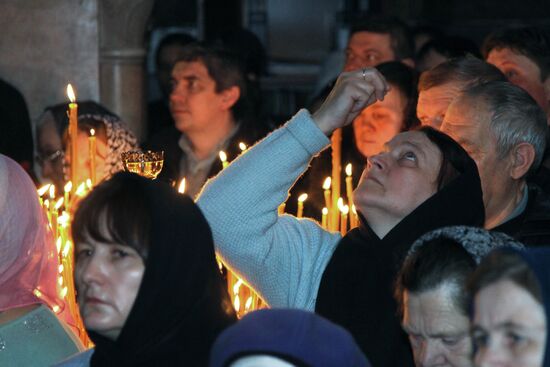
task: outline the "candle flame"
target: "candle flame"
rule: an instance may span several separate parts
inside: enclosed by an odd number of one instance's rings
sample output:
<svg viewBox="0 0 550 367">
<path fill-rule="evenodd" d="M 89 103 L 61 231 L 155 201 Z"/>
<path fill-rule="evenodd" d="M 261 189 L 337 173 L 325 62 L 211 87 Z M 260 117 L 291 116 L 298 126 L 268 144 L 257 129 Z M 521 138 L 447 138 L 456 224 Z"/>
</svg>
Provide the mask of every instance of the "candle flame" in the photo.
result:
<svg viewBox="0 0 550 367">
<path fill-rule="evenodd" d="M 325 190 L 329 190 L 331 186 L 331 177 L 326 177 L 326 178 L 323 184 L 323 189 Z"/>
<path fill-rule="evenodd" d="M 252 296 L 249 296 L 245 304 L 245 309 L 247 312 L 250 308 L 252 304 Z"/>
<path fill-rule="evenodd" d="M 58 305 L 54 305 L 52 308 L 52 311 L 55 313 L 59 313 L 61 309 L 60 308 Z"/>
<path fill-rule="evenodd" d="M 64 210 L 60 216 L 59 215 L 58 222 L 58 226 L 59 224 L 62 228 L 66 228 L 68 226 L 70 218 L 68 213 L 65 211 Z M 61 241 L 61 239 L 59 236 L 58 240 Z"/>
<path fill-rule="evenodd" d="M 220 151 L 219 153 L 219 157 L 222 162 L 226 162 L 227 160 L 227 156 L 225 152 L 224 151 Z"/>
<path fill-rule="evenodd" d="M 50 199 L 54 199 L 55 197 L 55 185 L 50 185 L 49 190 L 49 195 Z"/>
<path fill-rule="evenodd" d="M 59 294 L 61 298 L 65 298 L 68 292 L 68 288 L 66 287 L 67 286 L 63 287 L 59 293 Z"/>
<path fill-rule="evenodd" d="M 352 164 L 350 163 L 348 163 L 345 168 L 345 171 L 347 176 L 351 176 L 352 174 Z"/>
<path fill-rule="evenodd" d="M 234 295 L 238 295 L 240 286 L 244 283 L 243 282 L 241 279 L 238 279 L 238 280 L 233 287 L 233 291 Z"/>
<path fill-rule="evenodd" d="M 58 272 L 61 273 L 63 272 L 64 268 L 63 264 L 60 264 L 58 267 Z"/>
<path fill-rule="evenodd" d="M 49 209 L 50 203 L 48 199 L 47 198 L 44 202 L 44 207 L 48 209 Z"/>
<path fill-rule="evenodd" d="M 308 196 L 308 194 L 306 193 L 301 194 L 298 198 L 298 201 L 303 203 L 303 202 L 307 200 Z"/>
<path fill-rule="evenodd" d="M 352 204 L 351 209 L 353 213 L 353 214 L 357 214 L 356 208 L 354 204 Z"/>
<path fill-rule="evenodd" d="M 178 192 L 182 194 L 185 193 L 186 187 L 186 179 L 184 176 L 180 182 L 178 189 Z"/>
<path fill-rule="evenodd" d="M 92 129 L 90 129 L 90 136 L 94 136 L 95 135 L 95 131 L 92 127 Z"/>
<path fill-rule="evenodd" d="M 38 194 L 40 197 L 44 195 L 49 189 L 51 185 L 52 184 L 47 184 L 41 187 L 37 190 Z"/>
<path fill-rule="evenodd" d="M 343 205 L 342 209 L 341 207 L 340 209 L 342 213 L 342 214 L 347 215 L 349 212 L 349 206 L 347 205 Z"/>
<path fill-rule="evenodd" d="M 36 297 L 41 298 L 42 296 L 42 294 L 40 290 L 36 288 L 33 292 L 33 293 Z"/>
<path fill-rule="evenodd" d="M 81 183 L 77 188 L 75 192 L 76 195 L 80 197 L 83 197 L 85 194 L 86 187 L 85 183 Z"/>
<path fill-rule="evenodd" d="M 85 183 L 87 188 L 90 189 L 92 189 L 93 185 L 91 179 L 89 178 L 87 179 L 86 179 Z"/>
<path fill-rule="evenodd" d="M 64 200 L 64 199 L 62 196 L 56 203 L 54 208 L 56 209 L 54 210 L 59 210 L 63 204 Z"/>
<path fill-rule="evenodd" d="M 62 252 L 62 256 L 65 257 L 69 256 L 68 255 L 72 244 L 70 240 L 67 240 L 65 244 L 64 248 Z"/>
<path fill-rule="evenodd" d="M 234 302 L 234 307 L 237 312 L 240 310 L 240 300 L 238 295 L 236 295 Z"/>
<path fill-rule="evenodd" d="M 340 197 L 337 202 L 337 207 L 338 207 L 341 212 L 344 206 L 343 198 Z"/>
<path fill-rule="evenodd" d="M 73 185 L 71 181 L 70 181 L 66 183 L 64 187 L 64 192 L 68 193 L 69 192 L 73 189 L 72 188 Z"/>
<path fill-rule="evenodd" d="M 328 208 L 324 207 L 323 206 L 322 213 L 324 215 L 328 215 Z"/>
<path fill-rule="evenodd" d="M 69 83 L 67 86 L 66 93 L 67 91 L 67 95 L 71 103 L 74 103 L 76 99 L 75 93 L 71 84 Z"/>
<path fill-rule="evenodd" d="M 240 150 L 244 152 L 247 148 L 246 144 L 242 142 L 240 142 L 239 145 Z"/>
<path fill-rule="evenodd" d="M 58 285 L 61 286 L 63 285 L 63 278 L 64 277 L 60 276 L 58 278 Z"/>
</svg>

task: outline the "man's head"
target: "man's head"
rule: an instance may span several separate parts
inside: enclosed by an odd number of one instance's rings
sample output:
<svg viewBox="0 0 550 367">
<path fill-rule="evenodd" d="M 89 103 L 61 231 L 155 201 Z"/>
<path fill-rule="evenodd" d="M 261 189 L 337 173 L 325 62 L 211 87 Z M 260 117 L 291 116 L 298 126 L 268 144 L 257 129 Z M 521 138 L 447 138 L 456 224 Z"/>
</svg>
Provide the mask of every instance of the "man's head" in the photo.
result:
<svg viewBox="0 0 550 367">
<path fill-rule="evenodd" d="M 483 45 L 483 53 L 487 61 L 500 69 L 506 76 L 510 82 L 526 90 L 538 103 L 548 116 L 550 109 L 550 34 L 537 27 L 526 27 L 522 28 L 511 28 L 499 30 L 488 36 Z"/>
<path fill-rule="evenodd" d="M 413 59 L 414 55 L 413 44 L 408 27 L 401 21 L 396 18 L 388 17 L 373 16 L 352 27 L 346 50 L 346 59 L 344 71 L 350 71 L 368 67 L 373 67 L 383 62 L 392 61 L 396 60 L 406 62 L 409 66 L 413 66 Z"/>
<path fill-rule="evenodd" d="M 456 58 L 440 64 L 434 68 L 421 74 L 418 85 L 419 97 L 418 96 L 417 115 L 422 125 L 428 125 L 439 129 L 448 107 L 453 100 L 464 90 L 470 87 L 491 81 L 505 80 L 504 75 L 495 67 L 483 61 L 473 57 L 466 57 L 462 58 Z"/>
<path fill-rule="evenodd" d="M 525 183 L 525 178 L 527 174 L 537 169 L 541 162 L 546 144 L 546 118 L 542 110 L 530 96 L 522 89 L 506 82 L 490 82 L 470 88 L 452 102 L 447 111 L 441 130 L 455 139 L 470 155 L 476 162 L 480 175 L 486 212 L 486 228 L 492 228 L 501 223 L 516 208 L 518 198 Z"/>
<path fill-rule="evenodd" d="M 209 47 L 201 44 L 191 44 L 186 47 L 172 70 L 172 91 L 170 97 L 170 109 L 178 130 L 187 133 L 208 129 L 221 121 L 230 121 L 234 124 L 246 115 L 245 104 L 247 88 L 242 66 L 237 57 L 233 54 L 222 49 Z"/>
</svg>

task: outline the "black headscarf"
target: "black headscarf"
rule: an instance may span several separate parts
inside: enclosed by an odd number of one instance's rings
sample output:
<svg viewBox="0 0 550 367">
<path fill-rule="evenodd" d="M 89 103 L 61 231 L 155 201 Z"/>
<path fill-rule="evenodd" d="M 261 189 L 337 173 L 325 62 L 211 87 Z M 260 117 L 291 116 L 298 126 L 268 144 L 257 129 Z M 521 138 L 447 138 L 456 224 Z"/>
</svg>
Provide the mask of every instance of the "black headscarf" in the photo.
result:
<svg viewBox="0 0 550 367">
<path fill-rule="evenodd" d="M 143 195 L 134 199 L 145 201 L 150 209 L 151 217 L 150 241 L 143 279 L 134 304 L 116 342 L 92 332 L 90 336 L 96 347 L 91 360 L 91 366 L 207 366 L 209 350 L 217 335 L 236 320 L 225 286 L 216 263 L 211 230 L 199 209 L 189 197 L 177 193 L 172 187 L 159 181 L 153 181 L 128 173 L 118 173 L 111 180 L 124 180 L 126 185 L 140 188 Z"/>
</svg>

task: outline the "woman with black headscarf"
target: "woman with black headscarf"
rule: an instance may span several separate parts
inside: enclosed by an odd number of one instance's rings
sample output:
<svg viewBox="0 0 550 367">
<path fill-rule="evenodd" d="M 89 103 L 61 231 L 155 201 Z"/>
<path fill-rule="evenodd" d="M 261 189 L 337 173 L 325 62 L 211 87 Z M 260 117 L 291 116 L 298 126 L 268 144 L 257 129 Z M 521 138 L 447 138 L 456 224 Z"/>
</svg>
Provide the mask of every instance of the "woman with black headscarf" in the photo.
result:
<svg viewBox="0 0 550 367">
<path fill-rule="evenodd" d="M 128 173 L 119 173 L 93 190 L 81 203 L 75 215 L 72 230 L 75 243 L 75 279 L 80 310 L 91 339 L 96 345 L 95 349 L 66 362 L 65 366 L 109 366 L 161 366 L 168 365 L 203 366 L 207 364 L 209 349 L 219 332 L 236 320 L 216 262 L 210 228 L 200 211 L 190 198 L 180 195 L 171 187 L 158 181 L 153 181 Z"/>
</svg>

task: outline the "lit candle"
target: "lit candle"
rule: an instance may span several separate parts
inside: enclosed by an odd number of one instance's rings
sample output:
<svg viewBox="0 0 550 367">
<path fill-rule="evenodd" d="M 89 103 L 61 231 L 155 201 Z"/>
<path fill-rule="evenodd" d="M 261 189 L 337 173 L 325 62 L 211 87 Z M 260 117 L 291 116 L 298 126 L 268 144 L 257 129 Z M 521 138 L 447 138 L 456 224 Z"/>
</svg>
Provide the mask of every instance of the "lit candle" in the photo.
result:
<svg viewBox="0 0 550 367">
<path fill-rule="evenodd" d="M 180 182 L 178 189 L 178 192 L 182 194 L 184 194 L 186 189 L 186 179 L 184 176 Z"/>
<path fill-rule="evenodd" d="M 302 193 L 298 198 L 298 203 L 297 216 L 298 218 L 302 218 L 303 214 L 303 211 L 304 203 L 308 196 L 307 193 Z"/>
<path fill-rule="evenodd" d="M 67 88 L 67 94 L 70 101 L 69 106 L 69 130 L 70 146 L 71 168 L 71 181 L 76 182 L 77 153 L 78 151 L 77 141 L 78 127 L 78 106 L 76 102 L 76 97 L 72 85 L 68 83 Z"/>
<path fill-rule="evenodd" d="M 224 151 L 220 151 L 219 153 L 219 157 L 222 163 L 222 165 L 223 169 L 224 169 L 228 166 L 227 157 L 226 153 Z"/>
<path fill-rule="evenodd" d="M 37 191 L 39 198 L 40 205 L 43 206 L 44 204 L 42 197 L 47 191 L 48 193 L 49 188 L 51 184 L 46 184 L 38 189 Z"/>
<path fill-rule="evenodd" d="M 322 228 L 327 229 L 327 221 L 328 211 L 329 213 L 328 208 L 324 207 L 322 210 Z"/>
<path fill-rule="evenodd" d="M 245 143 L 241 142 L 240 141 L 239 146 L 240 150 L 243 152 L 247 150 L 247 147 Z"/>
<path fill-rule="evenodd" d="M 69 196 L 72 189 L 72 182 L 70 181 L 66 183 L 64 187 L 64 199 L 65 207 L 68 211 L 69 207 L 69 200 L 70 196 Z"/>
<path fill-rule="evenodd" d="M 337 204 L 340 193 L 341 181 L 340 177 L 341 169 L 341 150 L 342 132 L 340 128 L 334 131 L 331 138 L 332 156 L 332 204 L 330 208 L 331 212 L 330 220 L 331 230 L 336 231 L 338 230 L 338 220 L 339 212 Z"/>
<path fill-rule="evenodd" d="M 349 205 L 352 205 L 353 201 L 353 194 L 352 173 L 352 164 L 348 163 L 345 168 L 346 176 L 345 183 L 346 181 L 346 193 Z"/>
<path fill-rule="evenodd" d="M 349 206 L 347 205 L 343 205 L 338 209 L 340 209 L 341 215 L 340 232 L 343 237 L 346 234 L 347 230 L 347 219 L 349 211 Z"/>
<path fill-rule="evenodd" d="M 89 142 L 89 151 L 90 173 L 90 178 L 92 182 L 92 185 L 96 186 L 94 185 L 97 183 L 96 178 L 96 140 L 95 131 L 94 129 L 90 129 Z"/>
<path fill-rule="evenodd" d="M 49 190 L 49 200 L 48 205 L 49 203 L 49 218 L 51 227 L 55 232 L 55 227 L 54 227 L 57 223 L 57 216 L 56 214 L 54 219 L 55 207 L 55 185 L 50 185 Z"/>
<path fill-rule="evenodd" d="M 286 205 L 286 203 L 283 203 L 279 205 L 278 210 L 278 214 L 281 215 L 285 213 Z"/>
<path fill-rule="evenodd" d="M 328 211 L 330 211 L 331 205 L 331 189 L 330 191 L 331 185 L 331 177 L 326 177 L 326 178 L 323 184 L 324 194 L 325 204 Z"/>
<path fill-rule="evenodd" d="M 354 204 L 353 203 L 351 207 L 350 224 L 350 229 L 354 228 L 358 226 L 358 218 L 356 208 Z"/>
</svg>

